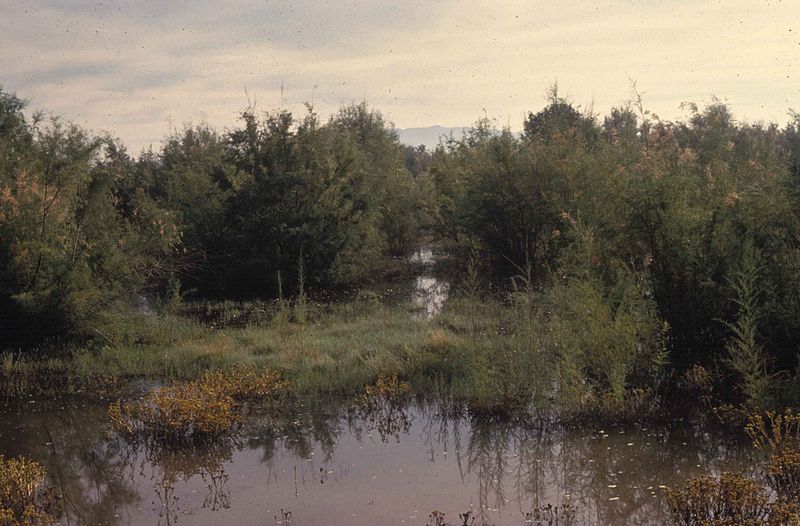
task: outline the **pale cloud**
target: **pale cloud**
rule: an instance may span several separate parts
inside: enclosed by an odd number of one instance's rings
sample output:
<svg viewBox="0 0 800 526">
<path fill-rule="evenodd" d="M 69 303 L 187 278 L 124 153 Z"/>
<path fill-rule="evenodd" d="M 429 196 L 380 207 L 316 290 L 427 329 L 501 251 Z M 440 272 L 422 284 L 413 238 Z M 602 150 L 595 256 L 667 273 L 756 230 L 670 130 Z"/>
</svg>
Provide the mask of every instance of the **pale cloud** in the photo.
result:
<svg viewBox="0 0 800 526">
<path fill-rule="evenodd" d="M 149 0 L 130 2 L 0 0 L 0 68 L 3 87 L 31 100 L 32 107 L 47 109 L 96 130 L 107 130 L 121 137 L 134 151 L 159 142 L 171 128 L 202 120 L 220 128 L 232 125 L 247 102 L 245 90 L 263 111 L 281 105 L 300 111 L 304 102 L 312 100 L 322 114 L 334 111 L 343 103 L 365 100 L 388 115 L 399 127 L 469 124 L 486 112 L 517 129 L 526 112 L 543 107 L 545 89 L 555 81 L 574 102 L 604 112 L 630 97 L 630 80 L 635 78 L 649 108 L 666 119 L 682 116 L 681 101 L 707 102 L 714 94 L 730 103 L 739 119 L 785 121 L 788 108 L 800 108 L 800 1 L 733 0 L 714 2 L 666 0 L 589 2 L 445 0 L 439 2 L 311 1 L 168 2 Z"/>
</svg>

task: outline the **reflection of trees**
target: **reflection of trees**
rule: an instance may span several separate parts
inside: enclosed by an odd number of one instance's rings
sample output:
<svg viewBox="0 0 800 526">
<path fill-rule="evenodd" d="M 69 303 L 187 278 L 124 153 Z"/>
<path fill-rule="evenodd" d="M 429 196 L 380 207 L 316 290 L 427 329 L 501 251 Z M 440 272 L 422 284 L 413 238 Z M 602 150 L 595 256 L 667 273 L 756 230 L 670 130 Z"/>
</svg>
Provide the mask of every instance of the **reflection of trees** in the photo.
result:
<svg viewBox="0 0 800 526">
<path fill-rule="evenodd" d="M 87 408 L 74 408 L 64 407 L 56 411 L 30 412 L 15 415 L 5 414 L 1 426 L 14 429 L 14 443 L 3 443 L 7 456 L 25 455 L 45 465 L 52 484 L 62 497 L 61 502 L 63 509 L 62 524 L 116 524 L 120 522 L 118 509 L 138 502 L 139 496 L 132 486 L 121 474 L 124 467 L 119 457 L 105 447 L 104 434 L 104 411 Z"/>
<path fill-rule="evenodd" d="M 300 459 L 308 459 L 315 450 L 328 463 L 333 457 L 337 443 L 343 434 L 361 441 L 367 432 L 376 432 L 384 441 L 403 438 L 413 421 L 431 462 L 444 452 L 457 464 L 463 483 L 475 488 L 476 524 L 490 523 L 497 519 L 486 510 L 502 508 L 522 525 L 525 513 L 548 503 L 559 504 L 568 493 L 577 510 L 579 524 L 627 524 L 656 523 L 664 515 L 662 486 L 676 486 L 698 470 L 698 465 L 716 472 L 733 465 L 735 449 L 716 437 L 698 430 L 608 430 L 605 434 L 523 423 L 474 420 L 451 406 L 420 401 L 410 406 L 382 407 L 372 412 L 332 404 L 289 408 L 250 415 L 239 439 L 211 447 L 177 451 L 133 445 L 104 438 L 105 408 L 66 409 L 24 415 L 2 415 L 0 422 L 15 437 L 2 443 L 7 456 L 24 455 L 45 464 L 56 489 L 64 494 L 65 515 L 61 524 L 119 524 L 127 519 L 119 517 L 120 511 L 142 502 L 134 483 L 145 480 L 153 490 L 161 524 L 172 524 L 181 512 L 192 512 L 180 498 L 180 484 L 202 485 L 203 499 L 197 505 L 212 511 L 232 506 L 231 488 L 225 468 L 240 448 L 259 449 L 268 470 L 276 448 L 283 448 Z M 328 472 L 320 467 L 319 481 L 325 482 Z M 441 506 L 464 506 L 470 503 L 452 502 Z"/>
<path fill-rule="evenodd" d="M 182 511 L 190 511 L 183 508 L 179 498 L 175 494 L 175 485 L 180 482 L 186 482 L 195 477 L 199 476 L 207 490 L 201 507 L 214 511 L 229 508 L 231 501 L 227 475 L 224 464 L 231 461 L 234 451 L 242 445 L 237 440 L 228 440 L 210 447 L 195 447 L 178 450 L 160 447 L 153 444 L 133 444 L 119 441 L 115 442 L 118 456 L 126 461 L 126 470 L 131 480 L 137 475 L 143 478 L 148 476 L 153 482 L 153 489 L 158 501 L 156 511 L 159 516 L 159 525 L 173 525 Z"/>
<path fill-rule="evenodd" d="M 478 484 L 479 522 L 490 523 L 487 511 L 505 508 L 508 502 L 514 501 L 520 516 L 543 503 L 546 489 L 551 482 L 548 478 L 547 469 L 554 464 L 555 444 L 553 440 L 554 434 L 539 426 L 526 426 L 505 422 L 491 422 L 476 420 L 471 423 L 465 451 L 459 453 L 460 465 L 466 465 L 466 471 L 462 471 L 462 477 L 476 475 Z M 506 483 L 511 483 L 510 487 L 506 488 Z"/>
<path fill-rule="evenodd" d="M 698 469 L 697 465 L 717 470 L 726 459 L 730 460 L 731 450 L 722 443 L 695 429 L 654 431 L 642 430 L 624 433 L 617 430 L 591 436 L 567 434 L 561 442 L 562 448 L 560 461 L 564 487 L 571 490 L 580 515 L 600 524 L 646 524 L 664 516 L 663 491 L 659 486 L 673 486 Z"/>
<path fill-rule="evenodd" d="M 268 463 L 273 456 L 278 445 L 286 449 L 299 458 L 307 459 L 317 446 L 322 451 L 324 460 L 332 458 L 338 438 L 342 430 L 342 416 L 345 412 L 341 405 L 325 405 L 308 407 L 287 407 L 278 412 L 267 414 L 251 414 L 244 434 L 248 437 L 247 446 L 251 449 L 259 449 L 263 451 L 262 462 Z"/>
<path fill-rule="evenodd" d="M 389 437 L 393 437 L 396 442 L 400 442 L 400 436 L 408 433 L 411 426 L 411 420 L 406 401 L 385 397 L 377 397 L 361 403 L 356 410 L 350 412 L 348 421 L 351 429 L 363 422 L 369 432 L 376 431 L 384 442 L 388 442 Z"/>
<path fill-rule="evenodd" d="M 478 523 L 488 524 L 492 522 L 487 510 L 514 507 L 521 518 L 533 510 L 550 503 L 558 505 L 567 500 L 577 508 L 578 523 L 625 525 L 656 523 L 664 517 L 663 491 L 658 487 L 675 485 L 697 470 L 697 465 L 719 472 L 725 464 L 734 460 L 734 449 L 718 438 L 696 429 L 650 431 L 646 430 L 613 431 L 608 434 L 592 434 L 587 431 L 569 430 L 556 426 L 530 425 L 523 423 L 471 420 L 459 414 L 424 409 L 416 412 L 422 419 L 423 440 L 433 460 L 436 447 L 446 449 L 452 443 L 464 483 L 474 483 L 477 487 Z"/>
</svg>

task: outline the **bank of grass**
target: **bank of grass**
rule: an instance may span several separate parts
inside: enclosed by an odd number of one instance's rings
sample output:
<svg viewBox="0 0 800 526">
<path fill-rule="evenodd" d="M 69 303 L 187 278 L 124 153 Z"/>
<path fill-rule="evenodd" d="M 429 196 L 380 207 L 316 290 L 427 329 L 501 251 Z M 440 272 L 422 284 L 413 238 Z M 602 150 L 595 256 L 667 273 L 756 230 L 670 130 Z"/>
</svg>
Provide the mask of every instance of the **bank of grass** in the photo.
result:
<svg viewBox="0 0 800 526">
<path fill-rule="evenodd" d="M 355 396 L 379 377 L 396 375 L 410 381 L 416 391 L 455 390 L 463 394 L 469 390 L 470 378 L 465 377 L 473 360 L 476 339 L 468 333 L 474 329 L 481 332 L 479 347 L 487 347 L 489 334 L 499 335 L 496 318 L 503 307 L 491 302 L 471 305 L 455 300 L 441 317 L 431 320 L 420 319 L 411 305 L 386 306 L 374 301 L 359 301 L 313 306 L 306 322 L 300 323 L 293 319 L 292 310 L 252 327 L 216 329 L 189 317 L 170 314 L 136 315 L 126 320 L 120 343 L 36 355 L 5 352 L 0 360 L 0 376 L 6 395 L 31 395 L 117 391 L 120 386 L 139 380 L 161 383 L 196 379 L 205 372 L 213 370 L 228 371 L 240 364 L 278 371 L 291 383 L 291 394 L 299 396 Z"/>
<path fill-rule="evenodd" d="M 438 322 L 415 320 L 411 306 L 386 306 L 353 302 L 316 307 L 306 323 L 295 322 L 290 312 L 254 327 L 218 329 L 207 326 L 192 318 L 168 314 L 130 317 L 126 322 L 121 343 L 102 345 L 65 352 L 34 355 L 5 352 L 0 360 L 0 375 L 7 395 L 35 394 L 48 389 L 72 391 L 89 389 L 93 386 L 124 383 L 133 380 L 191 380 L 210 370 L 229 370 L 240 363 L 279 371 L 291 380 L 292 392 L 300 396 L 320 394 L 351 395 L 381 375 L 412 376 L 426 362 L 438 362 L 442 358 L 424 350 L 431 333 L 438 330 Z"/>
<path fill-rule="evenodd" d="M 477 414 L 496 416 L 529 411 L 546 412 L 554 409 L 575 415 L 600 410 L 615 418 L 629 408 L 642 410 L 629 404 L 632 397 L 611 398 L 604 381 L 586 382 L 586 389 L 577 394 L 557 389 L 575 358 L 553 343 L 565 339 L 558 331 L 574 329 L 554 324 L 548 306 L 532 302 L 532 296 L 522 294 L 501 300 L 464 295 L 451 298 L 440 316 L 423 320 L 412 305 L 385 305 L 371 297 L 330 304 L 305 304 L 301 320 L 288 303 L 268 320 L 254 326 L 215 328 L 191 317 L 166 313 L 129 317 L 118 331 L 120 343 L 38 356 L 5 353 L 0 362 L 0 376 L 7 396 L 78 393 L 118 396 L 124 386 L 141 384 L 148 386 L 196 379 L 208 371 L 230 371 L 241 364 L 259 370 L 275 371 L 288 381 L 290 397 L 354 397 L 379 378 L 395 376 L 409 383 L 415 395 L 446 396 L 463 401 Z"/>
</svg>

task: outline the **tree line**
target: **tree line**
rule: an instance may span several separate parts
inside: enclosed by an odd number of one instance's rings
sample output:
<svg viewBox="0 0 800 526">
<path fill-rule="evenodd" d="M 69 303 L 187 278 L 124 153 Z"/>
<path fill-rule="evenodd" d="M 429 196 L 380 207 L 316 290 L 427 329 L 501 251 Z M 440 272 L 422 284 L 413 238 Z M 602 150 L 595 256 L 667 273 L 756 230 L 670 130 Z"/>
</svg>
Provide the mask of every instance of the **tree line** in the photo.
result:
<svg viewBox="0 0 800 526">
<path fill-rule="evenodd" d="M 188 126 L 169 135 L 158 149 L 131 156 L 120 141 L 41 114 L 25 115 L 25 102 L 14 94 L 0 91 L 0 307 L 4 346 L 14 346 L 33 333 L 50 339 L 103 338 L 111 317 L 119 315 L 143 291 L 163 292 L 176 282 L 204 297 L 273 297 L 293 291 L 301 280 L 319 287 L 364 281 L 388 253 L 402 253 L 424 232 L 476 256 L 489 279 L 506 289 L 523 281 L 533 290 L 570 300 L 578 327 L 599 308 L 610 321 L 626 315 L 637 328 L 633 339 L 665 342 L 673 369 L 682 370 L 693 364 L 724 364 L 732 382 L 743 383 L 755 398 L 779 377 L 787 389 L 800 390 L 795 372 L 800 341 L 800 116 L 794 114 L 787 125 L 738 123 L 727 106 L 717 101 L 702 109 L 688 104 L 686 120 L 668 122 L 646 112 L 638 99 L 601 116 L 581 111 L 553 90 L 544 109 L 527 115 L 521 135 L 482 118 L 461 138 L 447 138 L 433 151 L 401 144 L 391 124 L 365 104 L 348 105 L 324 120 L 310 106 L 300 117 L 282 109 L 262 114 L 247 108 L 234 127 L 221 132 L 206 125 Z"/>
<path fill-rule="evenodd" d="M 143 292 L 163 292 L 176 282 L 200 295 L 232 298 L 271 297 L 294 291 L 302 271 L 307 285 L 327 286 L 361 280 L 374 270 L 388 251 L 401 252 L 415 239 L 423 216 L 421 181 L 406 168 L 406 154 L 393 128 L 364 104 L 346 106 L 323 122 L 311 108 L 299 118 L 282 109 L 259 116 L 252 108 L 243 112 L 237 127 L 220 133 L 205 125 L 187 127 L 168 136 L 160 149 L 131 156 L 120 142 L 106 135 L 95 136 L 70 123 L 38 113 L 28 119 L 23 112 L 26 103 L 14 94 L 0 92 L 0 318 L 5 346 L 43 337 L 67 339 L 104 337 L 105 327 Z"/>
</svg>

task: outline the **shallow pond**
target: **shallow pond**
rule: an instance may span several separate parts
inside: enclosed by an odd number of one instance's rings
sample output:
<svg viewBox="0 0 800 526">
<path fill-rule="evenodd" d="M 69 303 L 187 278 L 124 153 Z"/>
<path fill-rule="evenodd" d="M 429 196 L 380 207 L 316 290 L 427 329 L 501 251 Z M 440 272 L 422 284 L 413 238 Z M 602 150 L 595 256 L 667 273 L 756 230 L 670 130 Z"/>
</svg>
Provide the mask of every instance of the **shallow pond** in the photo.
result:
<svg viewBox="0 0 800 526">
<path fill-rule="evenodd" d="M 664 524 L 663 486 L 678 484 L 695 472 L 748 467 L 743 450 L 697 430 L 603 429 L 565 430 L 515 423 L 480 423 L 452 416 L 439 405 L 411 405 L 403 409 L 366 413 L 346 407 L 313 408 L 302 407 L 282 417 L 253 414 L 248 420 L 241 441 L 214 448 L 177 453 L 134 448 L 105 435 L 105 405 L 73 402 L 46 407 L 39 403 L 18 403 L 0 412 L 0 454 L 7 456 L 25 455 L 45 464 L 68 512 L 60 524 L 315 525 L 425 525 L 432 510 L 440 510 L 449 524 L 460 524 L 457 514 L 469 511 L 477 518 L 475 524 L 525 525 L 525 514 L 540 505 L 568 500 L 577 512 L 577 524 L 622 525 Z"/>
</svg>

